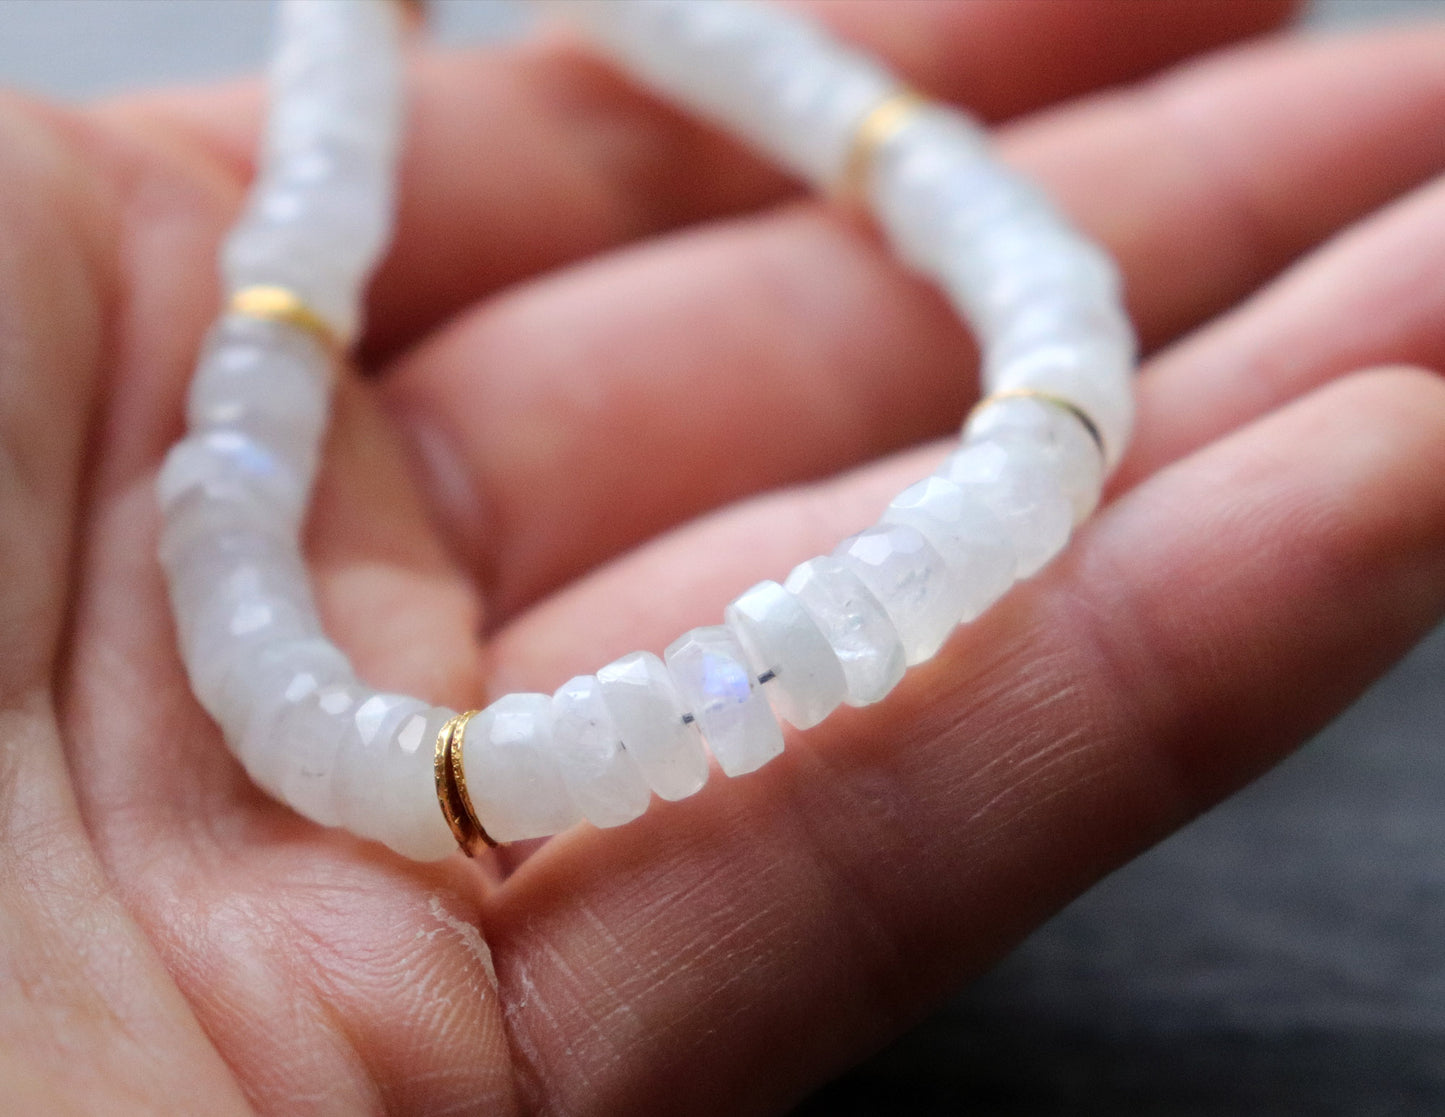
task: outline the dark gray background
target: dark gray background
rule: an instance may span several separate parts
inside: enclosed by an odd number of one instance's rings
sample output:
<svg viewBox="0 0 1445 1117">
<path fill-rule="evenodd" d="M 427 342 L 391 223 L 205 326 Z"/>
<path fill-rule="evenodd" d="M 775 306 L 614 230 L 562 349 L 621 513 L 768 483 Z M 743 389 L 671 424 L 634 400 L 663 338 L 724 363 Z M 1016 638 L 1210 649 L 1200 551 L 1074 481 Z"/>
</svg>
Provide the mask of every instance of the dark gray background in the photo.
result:
<svg viewBox="0 0 1445 1117">
<path fill-rule="evenodd" d="M 1034 935 L 994 972 L 895 1046 L 822 1091 L 800 1109 L 800 1114 L 916 1113 L 1254 1115 L 1445 1114 L 1445 638 L 1442 628 L 1311 744 L 1265 779 L 1097 887 Z M 79 97 L 166 80 L 198 80 L 253 69 L 264 55 L 269 5 L 262 0 L 0 0 L 0 82 L 63 97 Z M 1324 0 L 1308 17 L 1321 26 L 1445 12 L 1442 0 Z M 438 30 L 451 40 L 503 33 L 519 19 L 505 4 L 441 0 Z"/>
</svg>

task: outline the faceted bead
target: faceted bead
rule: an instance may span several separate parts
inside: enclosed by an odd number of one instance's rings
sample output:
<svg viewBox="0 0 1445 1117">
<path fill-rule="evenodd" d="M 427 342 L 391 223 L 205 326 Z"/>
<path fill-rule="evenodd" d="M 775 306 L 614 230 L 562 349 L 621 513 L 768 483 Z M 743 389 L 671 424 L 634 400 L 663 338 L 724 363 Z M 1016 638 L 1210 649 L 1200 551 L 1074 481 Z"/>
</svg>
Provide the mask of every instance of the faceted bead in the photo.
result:
<svg viewBox="0 0 1445 1117">
<path fill-rule="evenodd" d="M 1000 519 L 1010 536 L 1017 558 L 1017 577 L 1029 577 L 1059 552 L 1067 541 L 1073 521 L 1073 509 L 1053 469 L 1044 459 L 1042 450 L 1027 443 L 984 440 L 968 443 L 946 461 L 939 473 L 982 501 Z"/>
<path fill-rule="evenodd" d="M 540 694 L 518 693 L 506 695 L 473 717 L 465 726 L 462 742 L 462 756 L 468 792 L 480 822 L 492 839 L 501 842 L 546 836 L 560 832 L 581 819 L 581 813 L 569 795 L 551 742 L 552 722 L 551 696 Z"/>
<path fill-rule="evenodd" d="M 791 572 L 783 585 L 803 605 L 830 643 L 841 664 L 847 686 L 846 703 L 862 707 L 880 700 L 900 681 L 906 668 L 904 648 L 885 610 L 852 569 L 834 556 L 822 556 L 802 563 Z"/>
<path fill-rule="evenodd" d="M 280 642 L 261 647 L 235 661 L 218 690 L 210 712 L 222 728 L 238 759 L 247 765 L 247 750 L 256 746 L 265 747 L 264 740 L 246 735 L 252 720 L 274 703 L 277 696 L 285 693 L 300 674 L 310 677 L 312 689 L 328 683 L 355 682 L 354 671 L 346 656 L 328 640 L 320 636 L 307 639 Z"/>
<path fill-rule="evenodd" d="M 1101 435 L 1108 469 L 1116 465 L 1128 440 L 1132 426 L 1134 406 L 1131 382 L 1133 367 L 1128 352 L 1113 344 L 1062 344 L 1040 347 L 1003 363 L 985 357 L 984 381 L 991 392 L 1025 389 L 1039 390 L 1067 399 L 1091 418 Z"/>
<path fill-rule="evenodd" d="M 668 91 L 669 96 L 699 114 L 725 126 L 793 172 L 821 187 L 834 184 L 842 171 L 858 122 L 895 87 L 895 81 L 874 62 L 820 33 L 814 24 L 776 5 L 719 3 L 714 0 L 664 0 L 642 4 L 595 4 L 570 0 L 552 5 L 571 19 L 585 24 L 594 37 L 625 61 L 629 72 Z"/>
<path fill-rule="evenodd" d="M 989 369 L 994 370 L 1005 367 L 1037 350 L 1061 346 L 1097 351 L 1108 350 L 1116 354 L 1118 364 L 1131 367 L 1137 359 L 1137 339 L 1132 326 L 1116 297 L 1103 297 L 1096 291 L 1062 290 L 1033 298 L 1001 317 L 983 337 Z"/>
<path fill-rule="evenodd" d="M 752 772 L 782 752 L 784 744 L 781 728 L 752 674 L 743 648 L 725 625 L 695 628 L 672 643 L 666 650 L 664 660 L 683 701 L 694 717 L 713 756 L 728 777 Z"/>
<path fill-rule="evenodd" d="M 989 157 L 983 131 L 960 112 L 928 105 L 917 112 L 880 145 L 873 162 L 869 194 L 874 212 L 900 258 L 928 274 L 941 278 L 951 261 L 964 255 L 982 232 L 1021 213 L 1046 212 L 1034 189 Z"/>
<path fill-rule="evenodd" d="M 562 777 L 573 799 L 587 820 L 600 827 L 618 826 L 639 816 L 647 809 L 651 791 L 630 754 L 623 746 L 620 732 L 606 705 L 596 676 L 575 676 L 556 691 L 552 698 L 553 726 L 553 748 L 561 768 Z"/>
<path fill-rule="evenodd" d="M 775 581 L 765 581 L 751 588 L 727 607 L 724 618 L 746 653 L 752 678 L 763 680 L 762 690 L 781 717 L 803 730 L 821 722 L 843 701 L 846 683 L 841 663 L 821 629 L 796 598 Z"/>
<path fill-rule="evenodd" d="M 244 748 L 251 774 L 258 784 L 303 815 L 326 826 L 338 824 L 341 817 L 332 787 L 340 747 L 357 707 L 372 695 L 368 689 L 353 682 L 323 682 L 309 673 L 299 673 L 263 714 L 264 726 L 255 726 L 264 736 L 264 745 L 253 739 Z"/>
<path fill-rule="evenodd" d="M 636 652 L 622 657 L 596 672 L 604 703 L 613 717 L 624 746 L 655 793 L 667 800 L 683 799 L 699 790 L 706 782 L 708 771 L 707 755 L 700 732 L 682 701 L 661 659 L 650 652 Z"/>
<path fill-rule="evenodd" d="M 332 357 L 313 335 L 297 327 L 234 313 L 221 319 L 209 337 L 190 389 L 187 405 L 188 424 L 194 432 L 215 428 L 236 430 L 269 447 L 308 488 L 314 470 L 318 444 L 326 422 Z"/>
<path fill-rule="evenodd" d="M 920 531 L 935 547 L 953 572 L 963 592 L 961 620 L 973 620 L 1007 591 L 1013 580 L 1016 561 L 1011 539 L 1002 522 L 982 501 L 943 477 L 931 476 L 910 487 L 892 501 L 881 519 L 886 523 L 907 524 Z"/>
<path fill-rule="evenodd" d="M 379 838 L 388 832 L 392 821 L 383 805 L 388 754 L 398 728 L 411 717 L 425 713 L 428 704 L 399 694 L 374 693 L 356 706 L 342 742 L 333 783 L 341 824 L 361 836 Z"/>
<path fill-rule="evenodd" d="M 382 842 L 395 851 L 413 860 L 436 860 L 457 852 L 456 840 L 438 805 L 435 776 L 435 753 L 438 734 L 455 712 L 396 695 L 373 694 L 355 707 L 338 755 L 334 789 L 341 824 L 360 836 Z"/>
<path fill-rule="evenodd" d="M 275 543 L 296 546 L 295 525 L 276 512 L 275 508 L 241 485 L 222 484 L 193 487 L 176 497 L 164 510 L 159 549 L 160 560 L 169 569 L 174 569 L 185 553 L 197 546 L 205 547 L 216 537 L 226 535 L 245 535 L 268 538 Z"/>
<path fill-rule="evenodd" d="M 319 636 L 321 629 L 301 564 L 272 543 L 269 552 L 263 546 L 254 557 L 224 550 L 221 545 L 245 540 L 245 536 L 227 535 L 212 538 L 208 547 L 194 546 L 170 572 L 171 597 L 183 654 L 195 693 L 209 711 L 214 709 L 230 673 L 240 667 L 262 647 Z M 271 541 L 250 537 L 252 541 L 265 545 Z"/>
<path fill-rule="evenodd" d="M 834 553 L 848 563 L 886 610 L 902 643 L 907 664 L 912 665 L 932 657 L 964 614 L 965 592 L 962 583 L 954 575 L 936 548 L 915 528 L 905 524 L 882 523 L 843 541 Z"/>
<path fill-rule="evenodd" d="M 1041 450 L 1073 507 L 1075 524 L 1080 523 L 1090 515 L 1096 506 L 1102 490 L 1104 462 L 1100 448 L 1079 418 L 1063 407 L 1035 398 L 1015 397 L 991 402 L 973 415 L 965 429 L 965 439 L 971 441 L 990 440 L 1005 444 L 1025 440 Z"/>
<path fill-rule="evenodd" d="M 431 708 L 408 714 L 385 731 L 387 738 L 377 804 L 380 820 L 368 834 L 404 856 L 417 860 L 435 860 L 456 852 L 456 841 L 437 803 L 434 768 L 435 748 L 440 729 L 455 715 L 453 711 L 443 708 Z"/>
<path fill-rule="evenodd" d="M 943 282 L 956 304 L 986 337 L 994 335 L 1002 324 L 1032 304 L 1066 295 L 1098 301 L 1116 301 L 1121 284 L 1116 267 L 1105 253 L 1049 215 L 1028 213 L 983 228 L 967 245 L 967 251 L 955 253 L 944 264 Z"/>
<path fill-rule="evenodd" d="M 163 512 L 185 493 L 214 485 L 243 487 L 268 504 L 287 525 L 299 524 L 307 494 L 301 478 L 292 473 L 265 445 L 238 431 L 221 429 L 190 435 L 176 444 L 167 456 L 157 479 L 158 493 Z"/>
</svg>

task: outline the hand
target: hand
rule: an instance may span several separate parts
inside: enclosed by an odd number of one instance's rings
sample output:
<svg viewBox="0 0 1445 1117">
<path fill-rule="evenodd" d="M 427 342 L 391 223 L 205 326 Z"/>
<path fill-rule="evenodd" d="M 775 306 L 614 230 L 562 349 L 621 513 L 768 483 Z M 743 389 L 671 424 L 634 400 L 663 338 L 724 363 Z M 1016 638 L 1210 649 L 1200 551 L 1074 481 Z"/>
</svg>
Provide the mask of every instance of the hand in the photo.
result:
<svg viewBox="0 0 1445 1117">
<path fill-rule="evenodd" d="M 1061 559 L 956 638 L 881 705 L 837 714 L 765 769 L 606 833 L 579 826 L 518 863 L 416 865 L 296 817 L 252 788 L 185 687 L 156 562 L 152 477 L 179 428 L 182 397 L 201 335 L 216 310 L 215 248 L 240 199 L 260 109 L 256 87 L 157 96 L 73 112 L 11 99 L 0 111 L 0 634 L 0 1083 L 15 1112 L 446 1111 L 693 1114 L 775 1110 L 888 1037 L 1100 876 L 1260 771 L 1334 713 L 1445 613 L 1445 383 L 1401 365 L 1445 365 L 1445 181 L 1422 185 L 1445 166 L 1445 26 L 1346 40 L 1283 39 L 1214 58 L 1160 80 L 1090 95 L 1281 19 L 1279 4 L 836 3 L 816 13 L 885 55 L 922 88 L 1004 120 L 1003 147 L 1120 257 L 1147 346 L 1138 440 L 1103 509 Z M 507 50 L 419 58 L 399 242 L 375 288 L 363 377 L 346 379 L 311 522 L 310 550 L 328 626 L 370 681 L 462 708 L 509 689 L 541 689 L 712 619 L 737 591 L 833 544 L 937 458 L 973 392 L 970 344 L 937 295 L 909 277 L 862 229 L 718 137 L 649 100 L 557 38 Z"/>
</svg>

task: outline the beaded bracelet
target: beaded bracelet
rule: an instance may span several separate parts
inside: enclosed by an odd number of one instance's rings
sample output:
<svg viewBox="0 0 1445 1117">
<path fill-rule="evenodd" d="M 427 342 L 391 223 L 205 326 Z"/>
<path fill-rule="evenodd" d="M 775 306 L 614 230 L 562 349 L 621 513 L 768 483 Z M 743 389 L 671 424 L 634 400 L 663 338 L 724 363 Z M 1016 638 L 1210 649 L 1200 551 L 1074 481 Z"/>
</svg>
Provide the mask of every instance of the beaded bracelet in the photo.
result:
<svg viewBox="0 0 1445 1117">
<path fill-rule="evenodd" d="M 605 828 L 639 817 L 653 795 L 680 800 L 704 786 L 712 758 L 729 777 L 755 770 L 784 749 L 780 719 L 805 730 L 840 706 L 881 701 L 910 666 L 932 657 L 958 623 L 970 620 L 1056 555 L 1092 508 L 1130 433 L 1135 346 L 1114 267 L 1029 185 L 990 156 L 982 130 L 960 113 L 918 98 L 878 65 L 789 12 L 744 0 L 573 0 L 556 6 L 637 79 L 745 139 L 811 185 L 862 201 L 902 260 L 939 283 L 982 343 L 985 397 L 966 420 L 961 444 L 939 470 L 894 498 L 878 522 L 776 581 L 758 583 L 727 607 L 723 624 L 691 630 L 658 655 L 639 651 L 563 684 L 554 694 L 507 694 L 482 711 L 459 713 L 367 687 L 322 631 L 301 554 L 300 530 L 317 464 L 337 358 L 357 335 L 363 286 L 389 239 L 400 122 L 400 46 L 407 19 L 395 0 L 283 0 L 259 175 L 221 257 L 228 304 L 207 340 L 187 399 L 188 434 L 170 451 L 157 483 L 164 520 L 160 548 L 190 685 L 256 783 L 318 824 L 339 825 L 418 860 L 561 831 L 584 818 Z"/>
</svg>

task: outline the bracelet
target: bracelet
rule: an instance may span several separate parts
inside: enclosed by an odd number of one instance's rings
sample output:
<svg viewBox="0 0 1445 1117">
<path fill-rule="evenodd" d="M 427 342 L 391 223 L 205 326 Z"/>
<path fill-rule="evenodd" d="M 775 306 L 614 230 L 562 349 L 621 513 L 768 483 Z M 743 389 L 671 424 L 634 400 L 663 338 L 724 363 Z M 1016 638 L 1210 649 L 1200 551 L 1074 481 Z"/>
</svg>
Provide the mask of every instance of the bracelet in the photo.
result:
<svg viewBox="0 0 1445 1117">
<path fill-rule="evenodd" d="M 658 654 L 637 651 L 546 694 L 510 694 L 466 714 L 367 687 L 321 630 L 299 543 L 340 355 L 359 333 L 361 293 L 390 236 L 401 118 L 401 41 L 411 18 L 397 0 L 281 0 L 268 121 L 249 202 L 220 254 L 228 302 L 202 350 L 187 401 L 188 433 L 169 453 L 156 483 L 164 523 L 159 547 L 191 688 L 255 783 L 302 814 L 423 860 L 556 833 L 584 819 L 605 828 L 639 817 L 653 796 L 680 800 L 704 786 L 712 761 L 729 777 L 753 771 L 784 750 L 783 722 L 807 730 L 840 706 L 880 702 L 911 666 L 932 657 L 949 635 L 1059 553 L 1076 525 L 1090 514 L 1130 435 L 1135 343 L 1111 260 L 1072 229 L 1033 186 L 992 158 L 982 130 L 964 115 L 915 95 L 876 63 L 784 9 L 736 0 L 571 0 L 553 5 L 637 80 L 734 133 L 816 188 L 864 205 L 902 261 L 938 283 L 981 342 L 984 398 L 965 420 L 960 444 L 938 471 L 895 497 L 878 522 L 777 580 L 756 584 L 726 608 L 722 624 L 691 630 Z"/>
</svg>

